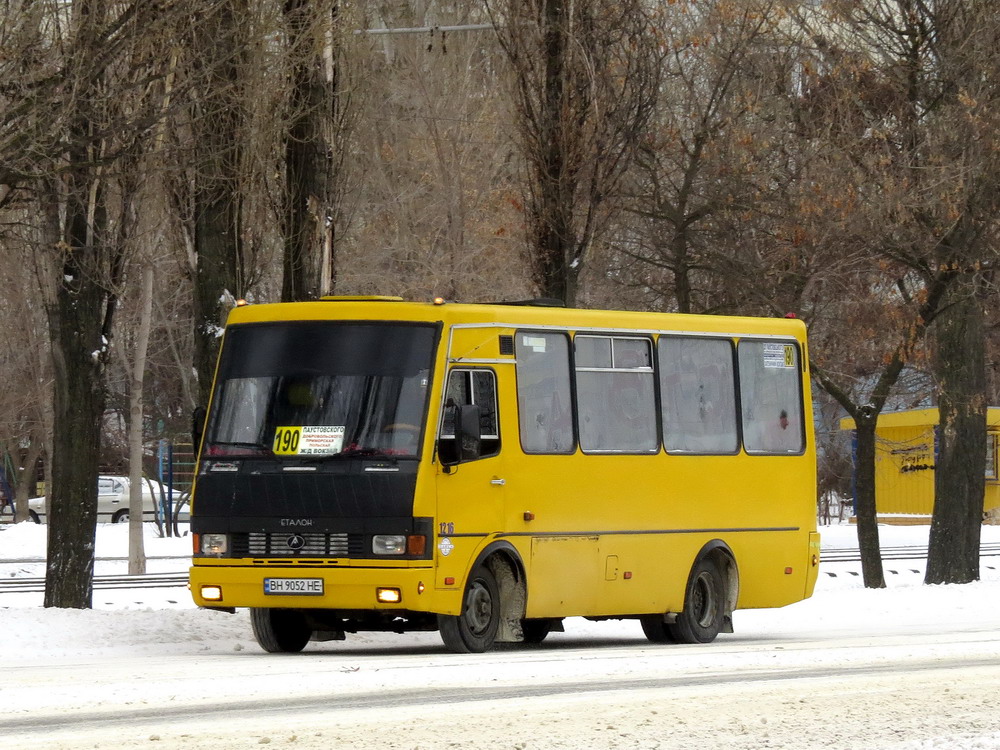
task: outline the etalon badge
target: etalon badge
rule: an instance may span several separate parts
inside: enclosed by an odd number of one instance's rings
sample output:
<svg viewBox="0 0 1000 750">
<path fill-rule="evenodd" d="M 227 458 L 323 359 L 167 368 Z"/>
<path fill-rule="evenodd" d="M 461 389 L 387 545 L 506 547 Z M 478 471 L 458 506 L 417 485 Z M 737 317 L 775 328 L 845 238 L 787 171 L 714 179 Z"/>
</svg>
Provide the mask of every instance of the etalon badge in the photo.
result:
<svg viewBox="0 0 1000 750">
<path fill-rule="evenodd" d="M 449 538 L 445 537 L 446 538 L 442 538 L 437 546 L 442 556 L 447 557 L 451 552 L 454 548 L 454 545 Z"/>
</svg>

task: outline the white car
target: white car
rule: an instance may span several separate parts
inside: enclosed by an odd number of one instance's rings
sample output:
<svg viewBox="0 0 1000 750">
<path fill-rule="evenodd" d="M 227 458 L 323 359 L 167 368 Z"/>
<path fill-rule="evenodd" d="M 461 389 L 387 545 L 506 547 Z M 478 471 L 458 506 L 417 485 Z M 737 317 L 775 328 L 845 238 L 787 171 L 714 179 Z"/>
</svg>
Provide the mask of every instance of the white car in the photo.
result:
<svg viewBox="0 0 1000 750">
<path fill-rule="evenodd" d="M 122 523 L 129 521 L 129 481 L 127 477 L 102 475 L 98 479 L 97 517 L 98 522 Z M 142 483 L 143 487 L 143 515 L 145 521 L 155 521 L 160 499 L 166 495 L 166 488 L 157 481 L 144 479 Z M 41 497 L 29 498 L 29 516 L 37 523 L 44 523 L 46 519 L 46 497 Z M 178 515 L 177 520 L 188 521 L 187 494 L 175 489 L 172 493 L 173 512 Z"/>
</svg>

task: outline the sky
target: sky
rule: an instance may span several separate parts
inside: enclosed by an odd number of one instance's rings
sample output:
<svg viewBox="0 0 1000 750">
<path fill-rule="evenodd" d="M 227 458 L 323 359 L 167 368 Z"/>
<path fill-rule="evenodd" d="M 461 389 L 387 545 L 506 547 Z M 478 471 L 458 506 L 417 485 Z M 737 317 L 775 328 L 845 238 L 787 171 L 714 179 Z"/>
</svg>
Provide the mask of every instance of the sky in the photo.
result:
<svg viewBox="0 0 1000 750">
<path fill-rule="evenodd" d="M 715 644 L 681 652 L 690 663 L 671 660 L 670 671 L 724 670 L 728 659 L 739 658 L 740 667 L 766 669 L 776 657 L 790 670 L 826 664 L 839 673 L 872 644 L 883 643 L 887 652 L 912 646 L 914 652 L 904 658 L 944 661 L 982 639 L 979 660 L 991 669 L 982 680 L 1000 679 L 1000 556 L 983 558 L 980 582 L 961 586 L 924 586 L 922 560 L 885 561 L 886 590 L 863 589 L 859 564 L 823 563 L 813 598 L 778 610 L 737 611 L 734 618 L 739 641 L 723 634 Z M 16 707 L 7 717 L 28 716 L 23 697 L 35 693 L 54 712 L 104 706 L 122 699 L 116 681 L 97 676 L 93 695 L 39 691 L 37 673 L 57 681 L 73 681 L 81 669 L 120 670 L 136 664 L 153 664 L 157 670 L 177 670 L 177 680 L 197 666 L 237 665 L 250 674 L 275 670 L 272 686 L 307 679 L 280 658 L 263 654 L 253 639 L 245 610 L 232 615 L 195 609 L 184 587 L 141 590 L 95 590 L 93 610 L 44 609 L 38 593 L 0 593 L 0 629 L 7 645 L 0 650 L 0 706 Z M 553 633 L 544 645 L 557 651 L 519 651 L 462 657 L 442 652 L 437 633 L 349 635 L 344 643 L 310 643 L 307 653 L 347 654 L 345 663 L 318 662 L 338 676 L 338 690 L 385 690 L 420 673 L 414 666 L 447 670 L 449 683 L 466 688 L 490 686 L 481 667 L 488 658 L 494 682 L 530 665 L 544 672 L 544 679 L 587 680 L 588 659 L 610 660 L 599 669 L 632 680 L 656 662 L 635 621 L 591 622 L 573 617 L 566 622 L 566 633 Z M 0 560 L 18 560 L 0 564 L 0 579 L 42 576 L 46 527 L 32 524 L 0 526 Z M 1000 750 L 1000 731 L 987 726 L 959 736 L 954 728 L 927 736 L 904 736 L 896 743 L 855 744 L 849 731 L 842 742 L 822 740 L 827 748 L 882 747 L 904 750 L 967 749 Z M 459 742 L 463 729 L 452 727 L 454 742 L 440 744 L 409 725 L 413 743 L 387 744 L 364 732 L 369 719 L 359 713 L 349 724 L 363 728 L 348 740 L 352 748 L 480 747 L 473 741 Z M 149 560 L 149 572 L 186 570 L 190 538 L 160 539 L 149 524 L 145 540 L 147 555 L 174 559 Z M 735 715 L 713 732 L 721 747 L 807 748 L 800 728 L 781 734 L 773 723 L 767 730 L 769 741 L 724 744 L 725 733 L 743 719 Z M 618 708 L 614 702 L 578 708 L 583 721 L 613 710 L 640 726 L 668 718 L 665 707 L 634 716 L 654 698 L 639 690 L 638 703 Z M 101 524 L 97 530 L 98 557 L 127 556 L 127 525 Z M 882 546 L 926 545 L 928 526 L 880 526 Z M 4 715 L 0 713 L 0 747 L 108 747 L 96 727 L 55 743 L 4 745 Z M 857 548 L 855 527 L 847 524 L 821 528 L 824 550 Z M 595 747 L 686 747 L 685 743 L 648 744 L 639 730 L 629 743 L 596 740 L 593 730 L 583 743 Z M 530 738 L 549 737 L 548 742 L 497 745 L 515 748 L 573 747 L 572 739 L 536 728 Z M 143 683 L 149 699 L 179 700 L 169 679 L 161 685 Z M 510 703 L 500 700 L 483 709 L 483 727 L 503 720 Z M 618 638 L 625 649 L 641 649 L 646 666 L 613 659 Z M 98 563 L 98 574 L 125 573 L 125 561 Z M 495 730 L 515 738 L 522 722 L 514 716 Z M 984 526 L 983 542 L 1000 543 L 1000 526 Z M 309 742 L 299 736 L 296 749 L 330 747 L 329 739 Z M 582 650 L 569 661 L 559 658 L 562 647 Z M 866 682 L 866 690 L 880 691 L 877 675 Z M 781 701 L 780 713 L 792 721 L 787 701 Z M 715 718 L 721 723 L 728 709 L 721 703 Z M 233 683 L 237 697 L 252 688 Z M 913 722 L 920 708 L 899 719 Z M 536 700 L 567 702 L 569 698 L 544 697 Z M 717 746 L 702 738 L 700 750 Z M 980 709 L 996 715 L 995 704 Z M 168 740 L 153 749 L 174 747 Z M 817 639 L 830 646 L 813 649 Z M 184 747 L 203 747 L 187 739 Z M 969 690 L 957 681 L 954 691 Z M 116 748 L 134 747 L 123 740 Z M 761 701 L 770 693 L 761 687 Z"/>
</svg>

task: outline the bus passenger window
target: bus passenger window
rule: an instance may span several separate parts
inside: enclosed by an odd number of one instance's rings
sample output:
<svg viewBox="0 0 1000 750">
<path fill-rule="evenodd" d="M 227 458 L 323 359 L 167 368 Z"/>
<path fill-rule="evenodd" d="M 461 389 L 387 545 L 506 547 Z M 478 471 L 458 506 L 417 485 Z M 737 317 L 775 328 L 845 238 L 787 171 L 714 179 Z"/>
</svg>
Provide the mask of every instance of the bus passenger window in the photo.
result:
<svg viewBox="0 0 1000 750">
<path fill-rule="evenodd" d="M 648 338 L 577 335 L 574 340 L 576 351 L 576 367 L 577 401 L 581 448 L 586 452 L 652 453 L 658 450 L 654 381 L 651 354 L 651 342 Z"/>
<path fill-rule="evenodd" d="M 729 340 L 671 336 L 661 336 L 658 342 L 658 355 L 664 447 L 667 451 L 706 454 L 731 454 L 738 450 L 733 357 L 733 347 Z"/>
<path fill-rule="evenodd" d="M 438 452 L 444 462 L 453 462 L 458 453 L 455 437 L 454 420 L 454 410 L 447 407 L 461 405 L 477 405 L 480 411 L 481 449 L 480 457 L 487 457 L 499 454 L 500 443 L 495 374 L 490 370 L 480 369 L 456 370 L 449 372 L 447 389 L 439 437 Z"/>
<path fill-rule="evenodd" d="M 785 454 L 798 454 L 804 449 L 803 415 L 798 347 L 794 343 L 742 340 L 738 347 L 738 354 L 744 446 L 748 453 Z"/>
<path fill-rule="evenodd" d="M 527 453 L 567 454 L 575 451 L 571 405 L 572 401 L 570 378 L 568 337 L 564 334 L 527 332 L 521 331 L 515 337 L 515 343 L 519 430 L 522 449 Z"/>
</svg>

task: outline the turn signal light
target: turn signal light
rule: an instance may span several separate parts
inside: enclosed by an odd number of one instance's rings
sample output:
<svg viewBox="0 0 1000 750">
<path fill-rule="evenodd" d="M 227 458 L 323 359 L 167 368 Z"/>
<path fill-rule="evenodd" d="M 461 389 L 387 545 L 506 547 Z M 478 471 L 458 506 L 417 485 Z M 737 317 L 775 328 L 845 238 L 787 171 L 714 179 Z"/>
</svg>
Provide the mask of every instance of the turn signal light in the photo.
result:
<svg viewBox="0 0 1000 750">
<path fill-rule="evenodd" d="M 407 554 L 413 556 L 422 556 L 425 554 L 426 546 L 426 537 L 422 535 L 409 535 L 407 538 Z"/>
</svg>

